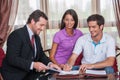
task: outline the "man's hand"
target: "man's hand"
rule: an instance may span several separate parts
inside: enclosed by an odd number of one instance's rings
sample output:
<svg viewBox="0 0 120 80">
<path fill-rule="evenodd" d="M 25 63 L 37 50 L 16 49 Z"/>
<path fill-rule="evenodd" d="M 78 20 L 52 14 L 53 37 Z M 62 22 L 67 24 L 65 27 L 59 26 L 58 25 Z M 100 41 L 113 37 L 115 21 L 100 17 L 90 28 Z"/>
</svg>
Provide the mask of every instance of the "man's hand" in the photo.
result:
<svg viewBox="0 0 120 80">
<path fill-rule="evenodd" d="M 62 70 L 61 69 L 58 65 L 51 63 L 47 66 L 49 66 L 49 68 L 54 68 L 58 70 Z"/>
<path fill-rule="evenodd" d="M 48 67 L 42 63 L 40 62 L 34 62 L 33 67 L 35 69 L 39 72 L 44 70 L 48 69 Z"/>
<path fill-rule="evenodd" d="M 84 73 L 86 70 L 87 69 L 93 69 L 94 67 L 94 65 L 92 64 L 84 64 L 80 65 L 79 71 Z"/>
</svg>

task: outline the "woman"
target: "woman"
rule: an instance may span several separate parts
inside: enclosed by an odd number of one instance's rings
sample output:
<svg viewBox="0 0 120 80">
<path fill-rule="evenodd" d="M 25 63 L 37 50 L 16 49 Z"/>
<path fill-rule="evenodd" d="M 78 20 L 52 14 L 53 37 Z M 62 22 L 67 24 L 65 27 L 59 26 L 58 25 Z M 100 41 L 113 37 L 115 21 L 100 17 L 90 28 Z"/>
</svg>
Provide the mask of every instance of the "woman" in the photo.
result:
<svg viewBox="0 0 120 80">
<path fill-rule="evenodd" d="M 62 68 L 69 58 L 71 56 L 73 49 L 74 46 L 76 41 L 79 37 L 83 35 L 81 31 L 76 29 L 78 22 L 78 17 L 76 13 L 73 9 L 68 9 L 64 14 L 62 18 L 61 24 L 60 31 L 55 34 L 54 37 L 51 51 L 50 56 L 50 60 L 51 58 L 52 62 L 58 65 Z"/>
</svg>

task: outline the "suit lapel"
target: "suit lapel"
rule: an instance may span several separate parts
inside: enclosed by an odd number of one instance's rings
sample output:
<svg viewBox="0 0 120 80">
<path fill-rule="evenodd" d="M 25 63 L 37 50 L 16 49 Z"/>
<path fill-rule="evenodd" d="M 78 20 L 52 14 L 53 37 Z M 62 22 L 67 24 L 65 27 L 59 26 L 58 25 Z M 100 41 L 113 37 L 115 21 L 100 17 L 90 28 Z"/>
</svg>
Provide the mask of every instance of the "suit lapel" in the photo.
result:
<svg viewBox="0 0 120 80">
<path fill-rule="evenodd" d="M 29 35 L 26 24 L 23 28 L 24 30 L 24 36 L 28 44 L 32 50 L 33 52 L 33 57 L 35 55 L 34 50 L 31 44 L 30 37 L 29 39 Z M 35 35 L 35 39 L 36 47 L 36 60 L 39 59 L 39 54 L 37 54 L 41 52 L 39 52 L 40 48 L 40 43 L 38 35 Z"/>
<path fill-rule="evenodd" d="M 23 37 L 24 36 L 26 40 L 26 43 L 27 41 L 29 45 L 32 50 L 34 51 L 32 47 L 32 46 L 29 35 L 26 25 L 23 27 L 24 33 Z"/>
</svg>

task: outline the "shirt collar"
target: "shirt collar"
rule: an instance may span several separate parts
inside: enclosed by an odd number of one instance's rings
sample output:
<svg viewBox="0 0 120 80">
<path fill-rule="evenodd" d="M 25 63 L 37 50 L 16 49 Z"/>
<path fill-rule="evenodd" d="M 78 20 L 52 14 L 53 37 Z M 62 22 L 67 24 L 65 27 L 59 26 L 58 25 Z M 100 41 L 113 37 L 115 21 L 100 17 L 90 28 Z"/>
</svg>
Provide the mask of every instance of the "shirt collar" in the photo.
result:
<svg viewBox="0 0 120 80">
<path fill-rule="evenodd" d="M 69 36 L 66 31 L 64 27 L 63 32 L 66 36 Z M 76 33 L 76 30 L 74 28 L 73 33 L 73 37 Z"/>
<path fill-rule="evenodd" d="M 99 42 L 99 44 L 102 43 L 106 42 L 106 37 L 104 32 L 102 38 Z M 91 37 L 91 34 L 89 34 L 89 36 L 88 40 L 93 43 L 94 42 Z"/>
<path fill-rule="evenodd" d="M 32 35 L 34 35 L 32 31 L 29 27 L 30 26 L 26 25 L 27 27 L 27 29 L 29 34 L 30 40 L 32 37 Z"/>
</svg>

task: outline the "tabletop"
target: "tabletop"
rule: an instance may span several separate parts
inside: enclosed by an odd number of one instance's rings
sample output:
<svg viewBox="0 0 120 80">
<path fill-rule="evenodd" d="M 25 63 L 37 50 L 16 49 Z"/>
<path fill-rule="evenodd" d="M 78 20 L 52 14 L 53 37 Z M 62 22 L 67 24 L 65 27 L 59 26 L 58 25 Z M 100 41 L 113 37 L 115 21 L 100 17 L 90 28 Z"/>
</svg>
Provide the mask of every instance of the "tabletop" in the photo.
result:
<svg viewBox="0 0 120 80">
<path fill-rule="evenodd" d="M 120 79 L 120 75 L 116 74 L 118 73 L 112 75 L 112 79 L 111 76 L 103 75 L 99 75 L 85 74 L 84 76 L 82 75 L 76 74 L 78 75 L 60 75 L 57 73 L 56 73 L 52 76 L 53 77 L 48 80 L 118 80 Z M 109 76 L 109 79 L 108 78 Z"/>
</svg>

